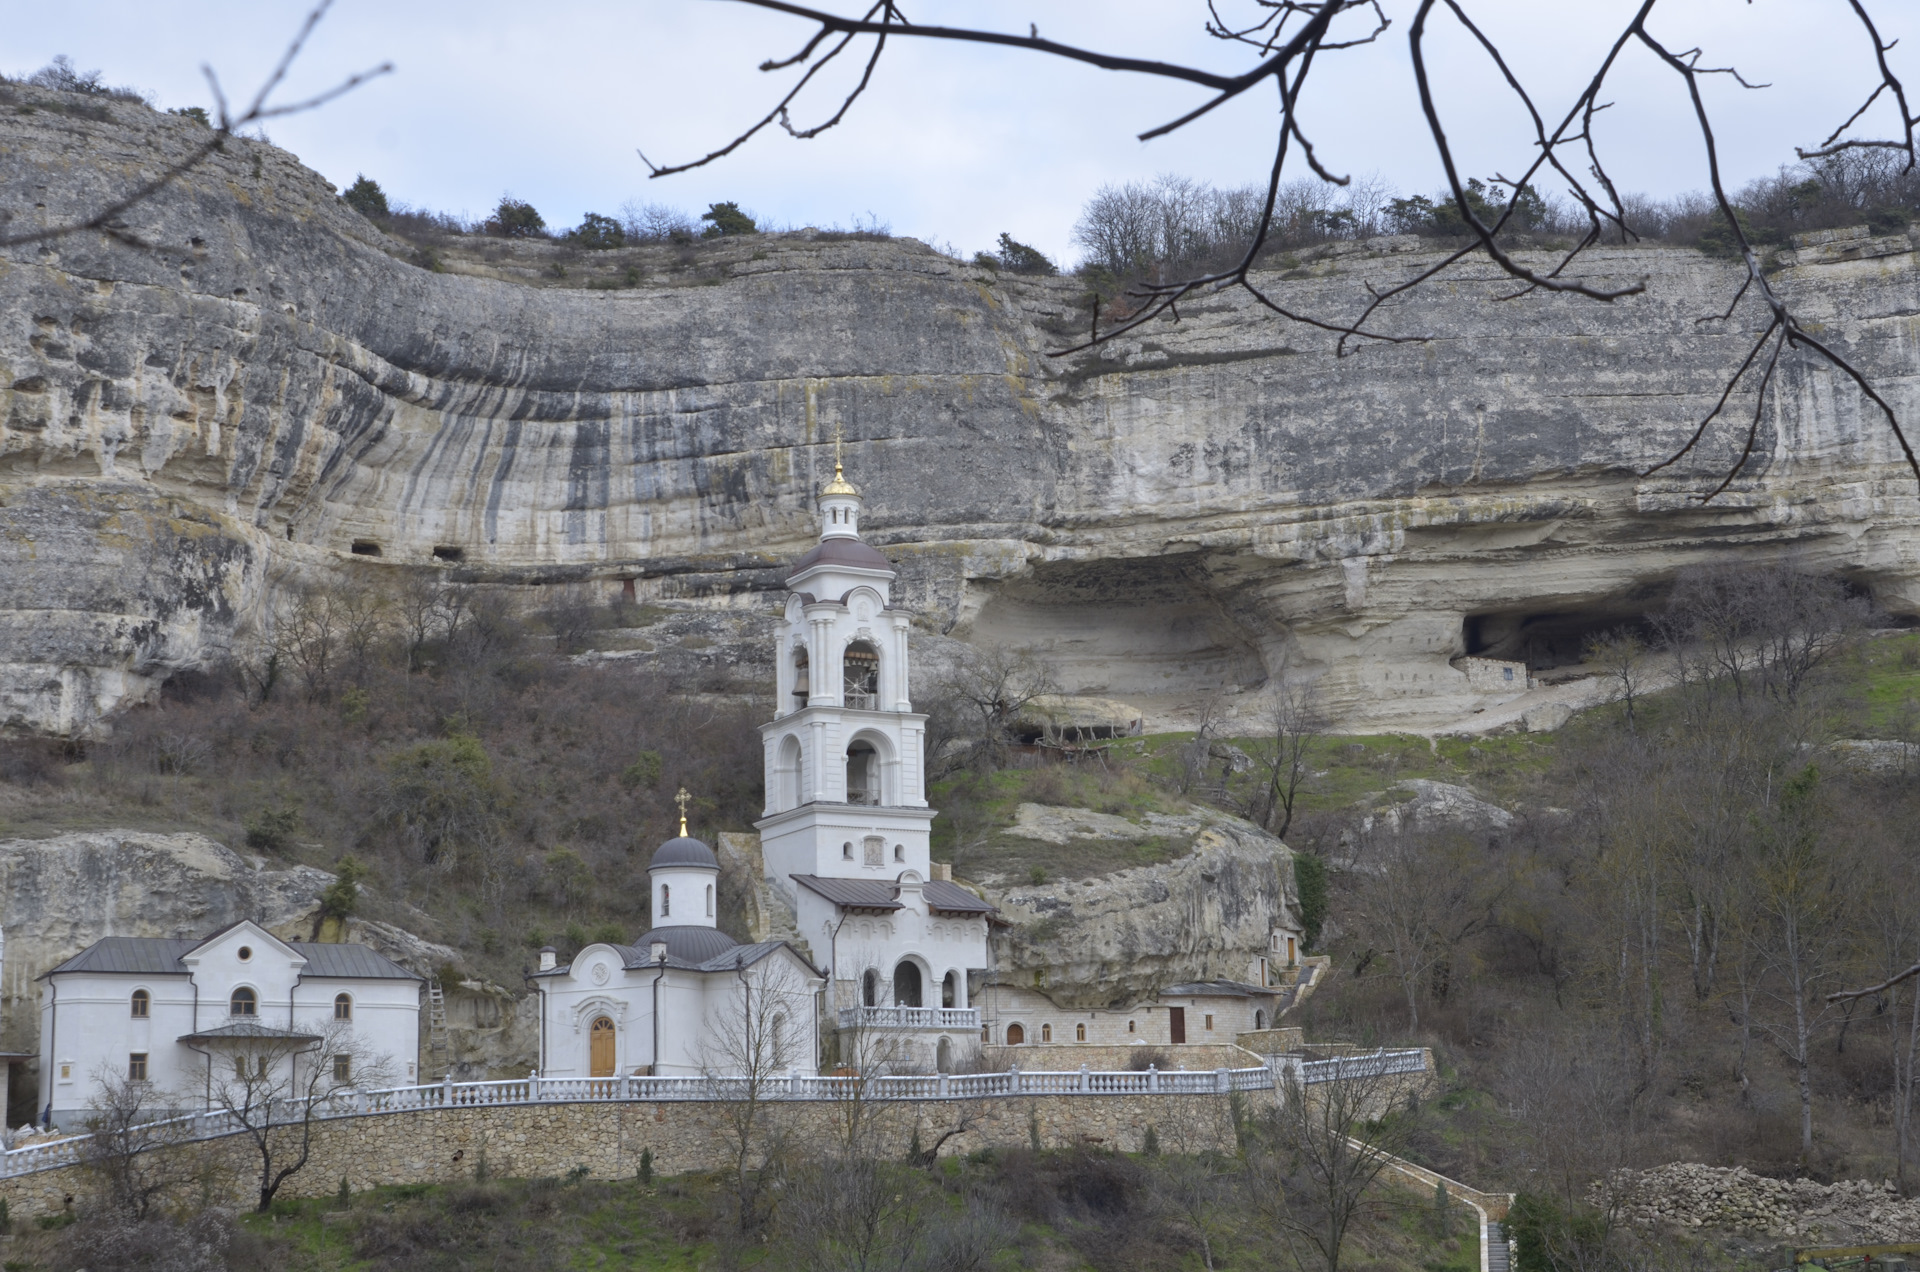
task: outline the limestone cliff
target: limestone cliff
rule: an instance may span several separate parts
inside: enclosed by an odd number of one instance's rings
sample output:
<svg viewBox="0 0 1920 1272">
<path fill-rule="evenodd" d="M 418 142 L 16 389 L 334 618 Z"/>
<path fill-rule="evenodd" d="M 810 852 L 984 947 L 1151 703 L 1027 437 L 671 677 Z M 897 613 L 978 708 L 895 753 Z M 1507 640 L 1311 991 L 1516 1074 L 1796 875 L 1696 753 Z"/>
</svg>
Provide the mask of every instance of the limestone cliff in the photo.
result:
<svg viewBox="0 0 1920 1272">
<path fill-rule="evenodd" d="M 1488 704 L 1451 660 L 1473 651 L 1555 657 L 1589 628 L 1644 612 L 1677 568 L 1732 552 L 1788 552 L 1847 574 L 1898 613 L 1920 608 L 1915 486 L 1852 389 L 1822 367 L 1789 359 L 1746 477 L 1710 506 L 1693 500 L 1738 445 L 1729 424 L 1681 468 L 1635 477 L 1684 438 L 1743 354 L 1755 315 L 1699 323 L 1725 306 L 1733 268 L 1689 251 L 1608 249 L 1583 257 L 1582 271 L 1606 283 L 1646 278 L 1648 294 L 1611 305 L 1549 296 L 1492 304 L 1511 285 L 1470 267 L 1384 311 L 1381 327 L 1432 339 L 1335 356 L 1330 339 L 1222 293 L 1099 351 L 1052 359 L 1086 322 L 1078 283 L 999 276 L 906 241 L 836 241 L 808 233 L 591 255 L 484 241 L 434 259 L 382 234 L 286 152 L 244 141 L 126 217 L 116 236 L 79 234 L 0 255 L 0 721 L 69 730 L 244 637 L 285 572 L 441 570 L 524 585 L 574 579 L 666 610 L 718 610 L 750 644 L 786 557 L 803 549 L 836 428 L 868 501 L 866 525 L 903 572 L 901 592 L 929 637 L 1047 647 L 1067 690 L 1122 701 L 1163 723 L 1205 694 L 1256 695 L 1282 656 L 1318 675 L 1326 700 L 1351 726 L 1435 724 Z M 51 223 L 101 205 L 205 136 L 195 123 L 112 102 L 106 123 L 74 116 L 46 94 L 0 114 L 0 206 L 10 228 Z M 1807 254 L 1777 278 L 1805 314 L 1914 418 L 1918 270 L 1910 243 L 1897 237 Z M 1291 307 L 1354 313 L 1367 283 L 1399 279 L 1429 260 L 1412 240 L 1381 240 L 1308 257 L 1263 283 Z"/>
</svg>

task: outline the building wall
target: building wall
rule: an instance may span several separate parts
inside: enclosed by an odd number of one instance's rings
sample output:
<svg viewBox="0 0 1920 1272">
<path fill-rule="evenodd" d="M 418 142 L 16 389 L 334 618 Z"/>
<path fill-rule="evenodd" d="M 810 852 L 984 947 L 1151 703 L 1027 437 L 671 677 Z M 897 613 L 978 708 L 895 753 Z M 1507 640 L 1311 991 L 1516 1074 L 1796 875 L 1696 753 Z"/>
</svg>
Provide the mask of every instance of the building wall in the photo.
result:
<svg viewBox="0 0 1920 1272">
<path fill-rule="evenodd" d="M 661 974 L 650 968 L 623 969 L 620 954 L 607 945 L 595 945 L 580 951 L 567 976 L 541 979 L 542 1009 L 545 1016 L 544 1076 L 558 1078 L 591 1076 L 591 1022 L 606 1015 L 615 1025 L 615 1073 L 655 1072 L 665 1075 L 692 1075 L 716 1068 L 732 1072 L 741 1064 L 724 1056 L 727 1037 L 738 1037 L 745 1018 L 747 996 L 738 976 L 731 971 L 712 973 L 670 968 Z M 784 998 L 794 1064 L 805 1074 L 816 1073 L 819 1050 L 814 995 L 817 982 L 791 953 L 776 953 L 746 969 L 756 993 L 777 992 Z M 660 1056 L 654 1056 L 653 1003 L 655 975 L 659 975 Z M 595 982 L 595 967 L 606 969 L 606 981 Z"/>
<path fill-rule="evenodd" d="M 288 1197 L 332 1195 L 344 1177 L 353 1191 L 381 1185 L 460 1182 L 474 1179 L 478 1167 L 500 1177 L 552 1177 L 583 1166 L 593 1179 L 632 1178 L 643 1151 L 652 1150 L 654 1168 L 666 1175 L 723 1168 L 729 1158 L 728 1106 L 712 1102 L 550 1104 L 418 1111 L 325 1121 L 316 1126 L 311 1163 L 288 1181 L 281 1194 Z M 1232 1150 L 1235 1142 L 1226 1095 L 1140 1095 L 1136 1096 L 1010 1096 L 968 1101 L 889 1102 L 876 1118 L 873 1152 L 882 1159 L 903 1159 L 917 1128 L 927 1144 L 966 1115 L 973 1125 L 941 1146 L 942 1155 L 970 1153 L 989 1146 L 1024 1147 L 1036 1136 L 1044 1149 L 1086 1144 L 1138 1152 L 1150 1125 L 1168 1151 Z M 92 1203 L 93 1181 L 83 1168 L 69 1167 L 0 1180 L 0 1191 L 16 1221 L 60 1212 L 69 1203 L 83 1211 Z M 779 1127 L 794 1143 L 821 1142 L 832 1138 L 841 1112 L 832 1101 L 763 1105 L 769 1128 Z M 213 1187 L 231 1189 L 227 1204 L 248 1208 L 255 1198 L 248 1192 L 249 1143 L 234 1135 L 214 1142 L 211 1152 L 229 1169 L 208 1171 Z M 1273 1098 L 1269 1091 L 1243 1093 L 1243 1106 L 1258 1110 Z M 189 1202 L 205 1205 L 197 1190 Z"/>
<path fill-rule="evenodd" d="M 1172 1045 L 1169 1007 L 1184 1008 L 1187 1045 L 1232 1044 L 1238 1034 L 1255 1030 L 1257 1024 L 1270 1024 L 1274 1011 L 1273 1000 L 1257 998 L 1164 995 L 1150 1002 L 1119 1009 L 1071 1010 L 1058 1007 L 1042 992 L 995 984 L 984 991 L 981 1001 L 990 1044 L 1006 1045 L 1008 1027 L 1018 1023 L 1025 1033 L 1024 1045 L 1088 1043 L 1107 1046 L 1140 1044 L 1156 1046 Z M 1257 1020 L 1256 1013 L 1264 1013 L 1264 1020 Z"/>
<path fill-rule="evenodd" d="M 132 1052 L 148 1055 L 148 1080 L 159 1090 L 178 1096 L 180 1107 L 203 1107 L 207 1058 L 176 1040 L 183 1035 L 229 1023 L 231 989 L 243 983 L 258 994 L 255 1021 L 273 1027 L 297 1027 L 317 1034 L 332 1024 L 335 995 L 344 992 L 353 997 L 353 1033 L 372 1057 L 387 1057 L 391 1085 L 417 1081 L 420 985 L 414 981 L 302 979 L 296 986 L 294 969 L 255 942 L 254 966 L 216 958 L 202 961 L 194 976 L 66 973 L 52 979 L 42 999 L 40 1072 L 43 1076 L 42 1108 L 51 1105 L 56 1122 L 64 1126 L 84 1117 L 98 1092 L 102 1073 L 126 1078 Z M 140 988 L 151 994 L 149 1017 L 140 1020 L 131 1014 L 132 995 Z"/>
</svg>

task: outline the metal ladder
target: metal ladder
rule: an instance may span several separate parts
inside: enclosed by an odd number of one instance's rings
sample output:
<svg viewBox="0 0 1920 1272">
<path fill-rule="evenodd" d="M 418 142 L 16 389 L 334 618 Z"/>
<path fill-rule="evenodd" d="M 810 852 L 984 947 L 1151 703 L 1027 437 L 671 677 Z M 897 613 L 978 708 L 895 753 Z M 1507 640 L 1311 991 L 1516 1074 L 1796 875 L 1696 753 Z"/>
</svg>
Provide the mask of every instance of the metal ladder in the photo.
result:
<svg viewBox="0 0 1920 1272">
<path fill-rule="evenodd" d="M 446 1073 L 451 1059 L 451 1048 L 446 1016 L 444 991 L 437 976 L 431 976 L 427 983 L 429 1014 L 429 1033 L 428 1046 L 431 1071 L 437 1073 Z"/>
</svg>

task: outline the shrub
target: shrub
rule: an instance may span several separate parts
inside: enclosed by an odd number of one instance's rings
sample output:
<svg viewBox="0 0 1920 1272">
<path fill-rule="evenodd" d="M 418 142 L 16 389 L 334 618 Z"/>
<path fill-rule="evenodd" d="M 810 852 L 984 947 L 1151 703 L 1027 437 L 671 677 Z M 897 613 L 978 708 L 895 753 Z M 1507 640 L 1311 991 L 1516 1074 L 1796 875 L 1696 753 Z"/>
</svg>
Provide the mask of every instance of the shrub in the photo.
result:
<svg viewBox="0 0 1920 1272">
<path fill-rule="evenodd" d="M 713 203 L 700 219 L 711 223 L 702 233 L 707 238 L 753 234 L 760 232 L 752 217 L 743 212 L 735 202 Z"/>
<path fill-rule="evenodd" d="M 133 101 L 148 101 L 148 95 L 143 91 L 124 86 L 114 87 L 102 82 L 102 72 L 98 70 L 79 72 L 68 55 L 62 54 L 56 56 L 48 65 L 33 73 L 26 81 L 30 86 L 83 95 Z"/>
<path fill-rule="evenodd" d="M 628 789 L 657 787 L 662 773 L 663 762 L 660 752 L 650 750 L 640 752 L 633 762 L 622 771 L 620 779 L 622 785 Z"/>
<path fill-rule="evenodd" d="M 384 219 L 390 216 L 390 208 L 386 195 L 378 183 L 362 174 L 341 194 L 345 202 L 366 217 Z"/>
<path fill-rule="evenodd" d="M 531 204 L 517 200 L 509 193 L 503 195 L 496 209 L 483 226 L 484 233 L 506 238 L 546 238 L 546 226 L 543 218 Z"/>
<path fill-rule="evenodd" d="M 168 114 L 185 118 L 195 121 L 205 127 L 212 128 L 212 122 L 208 112 L 204 107 L 196 106 L 169 108 Z"/>
<path fill-rule="evenodd" d="M 1002 232 L 999 236 L 999 260 L 1004 267 L 1016 274 L 1042 276 L 1056 275 L 1058 271 L 1051 259 L 1037 249 L 1014 240 L 1009 234 Z"/>
<path fill-rule="evenodd" d="M 336 880 L 321 893 L 319 918 L 344 921 L 355 912 L 360 893 L 359 884 L 369 873 L 368 868 L 350 853 L 342 857 L 335 867 Z"/>
<path fill-rule="evenodd" d="M 254 819 L 245 824 L 245 842 L 248 847 L 260 852 L 279 853 L 290 847 L 301 824 L 301 816 L 297 807 L 277 808 L 269 806 Z"/>
<path fill-rule="evenodd" d="M 1328 888 L 1326 868 L 1323 860 L 1314 854 L 1302 851 L 1294 854 L 1294 875 L 1302 922 L 1302 937 L 1305 948 L 1312 951 L 1317 945 L 1328 908 Z"/>
<path fill-rule="evenodd" d="M 584 217 L 580 225 L 563 236 L 565 241 L 589 250 L 606 250 L 624 247 L 626 243 L 626 233 L 620 222 L 611 217 L 589 211 Z"/>
</svg>

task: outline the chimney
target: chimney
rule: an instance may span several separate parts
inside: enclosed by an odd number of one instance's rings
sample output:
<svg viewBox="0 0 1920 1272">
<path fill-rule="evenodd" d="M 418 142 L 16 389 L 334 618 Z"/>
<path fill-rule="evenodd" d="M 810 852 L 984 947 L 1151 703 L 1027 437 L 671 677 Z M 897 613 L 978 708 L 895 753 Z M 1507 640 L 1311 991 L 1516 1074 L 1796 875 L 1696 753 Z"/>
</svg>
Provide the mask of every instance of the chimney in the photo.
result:
<svg viewBox="0 0 1920 1272">
<path fill-rule="evenodd" d="M 650 960 L 657 964 L 663 964 L 668 956 L 668 947 L 666 941 L 653 941 L 650 946 Z"/>
<path fill-rule="evenodd" d="M 931 864 L 932 878 L 936 880 L 952 881 L 952 867 L 950 863 L 943 863 L 935 862 Z"/>
<path fill-rule="evenodd" d="M 549 944 L 541 948 L 539 952 L 539 970 L 543 972 L 555 970 L 557 960 L 557 950 Z"/>
</svg>

